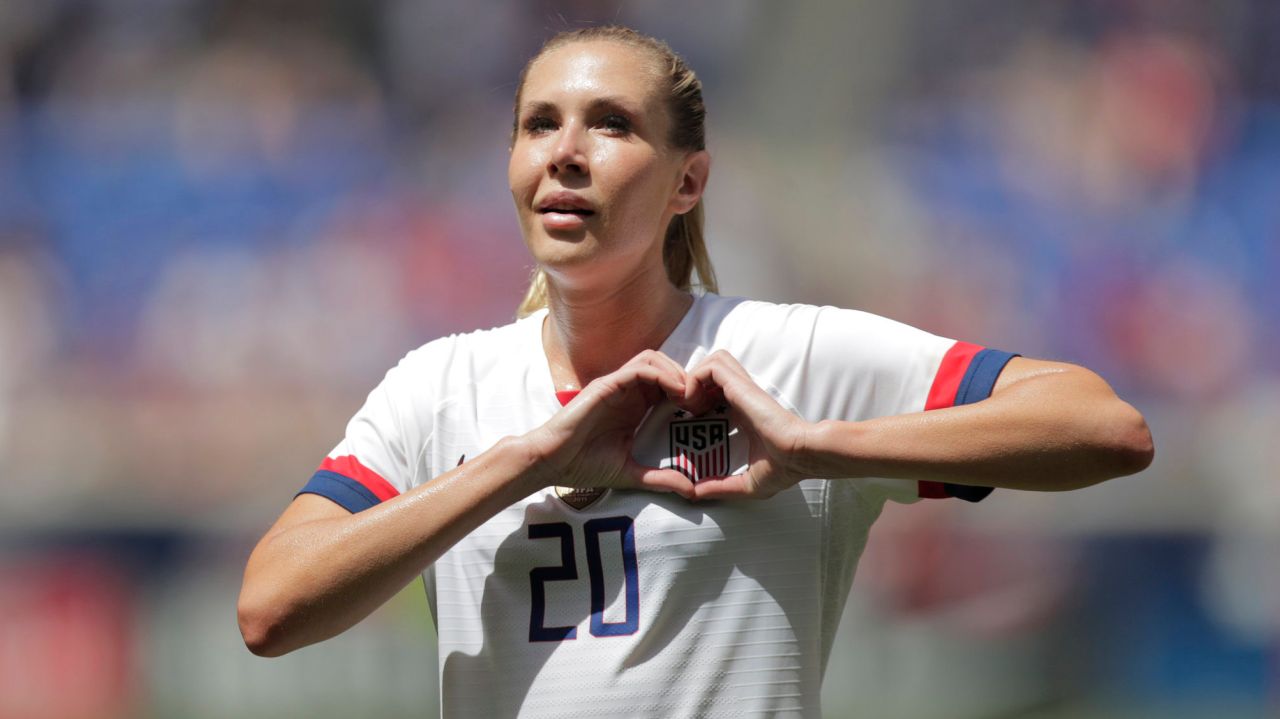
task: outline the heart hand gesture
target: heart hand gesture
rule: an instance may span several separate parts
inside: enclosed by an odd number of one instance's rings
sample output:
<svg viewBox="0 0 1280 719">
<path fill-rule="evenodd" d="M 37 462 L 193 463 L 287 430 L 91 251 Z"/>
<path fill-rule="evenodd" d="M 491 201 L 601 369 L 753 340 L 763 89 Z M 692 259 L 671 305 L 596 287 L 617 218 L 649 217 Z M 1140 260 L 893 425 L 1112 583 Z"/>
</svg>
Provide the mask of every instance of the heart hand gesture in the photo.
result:
<svg viewBox="0 0 1280 719">
<path fill-rule="evenodd" d="M 748 497 L 767 498 L 815 474 L 801 466 L 806 434 L 811 425 L 786 409 L 756 383 L 736 359 L 726 351 L 720 350 L 711 354 L 687 374 L 685 400 L 688 405 L 705 406 L 721 396 L 728 405 L 731 418 L 749 441 L 748 466 L 742 474 L 702 479 L 692 488 L 695 499 Z"/>
<path fill-rule="evenodd" d="M 572 401 L 546 423 L 526 436 L 546 475 L 543 483 L 549 486 L 625 488 L 677 493 L 689 499 L 746 497 L 767 498 L 814 474 L 813 467 L 806 470 L 801 459 L 810 424 L 788 411 L 758 386 L 737 360 L 723 350 L 712 353 L 689 373 L 661 352 L 649 350 L 638 355 L 620 369 L 588 384 Z M 748 466 L 742 474 L 705 478 L 695 484 L 677 469 L 642 466 L 631 456 L 636 430 L 651 408 L 666 398 L 696 416 L 723 402 L 728 405 L 730 417 L 749 441 Z"/>
<path fill-rule="evenodd" d="M 591 382 L 568 404 L 543 425 L 526 436 L 546 475 L 543 484 L 571 487 L 644 489 L 662 492 L 674 492 L 690 499 L 694 498 L 693 484 L 677 470 L 642 466 L 632 456 L 635 431 L 653 406 L 668 398 L 679 406 L 693 411 L 706 403 L 699 389 L 689 393 L 684 368 L 661 352 L 647 349 L 616 371 Z"/>
</svg>

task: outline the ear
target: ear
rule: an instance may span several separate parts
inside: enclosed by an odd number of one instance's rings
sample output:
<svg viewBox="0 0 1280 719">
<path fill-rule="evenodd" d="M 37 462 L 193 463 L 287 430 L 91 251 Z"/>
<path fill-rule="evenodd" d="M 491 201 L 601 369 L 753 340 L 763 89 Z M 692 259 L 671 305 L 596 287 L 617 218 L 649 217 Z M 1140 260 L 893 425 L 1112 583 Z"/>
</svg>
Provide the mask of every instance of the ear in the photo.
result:
<svg viewBox="0 0 1280 719">
<path fill-rule="evenodd" d="M 672 198 L 672 208 L 676 214 L 684 214 L 692 210 L 701 198 L 706 186 L 709 175 L 711 159 L 709 153 L 705 150 L 690 152 L 682 164 L 680 182 Z"/>
</svg>

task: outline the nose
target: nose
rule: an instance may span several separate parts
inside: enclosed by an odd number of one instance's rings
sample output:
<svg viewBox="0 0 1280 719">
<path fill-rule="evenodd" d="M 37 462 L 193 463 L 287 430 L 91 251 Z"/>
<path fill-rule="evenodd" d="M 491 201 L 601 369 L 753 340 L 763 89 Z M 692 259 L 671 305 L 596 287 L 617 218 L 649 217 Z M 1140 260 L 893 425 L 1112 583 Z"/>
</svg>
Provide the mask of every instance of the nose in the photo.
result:
<svg viewBox="0 0 1280 719">
<path fill-rule="evenodd" d="M 587 146 L 588 139 L 580 123 L 570 121 L 562 126 L 556 138 L 547 168 L 550 175 L 554 176 L 565 173 L 586 175 L 588 171 Z"/>
</svg>

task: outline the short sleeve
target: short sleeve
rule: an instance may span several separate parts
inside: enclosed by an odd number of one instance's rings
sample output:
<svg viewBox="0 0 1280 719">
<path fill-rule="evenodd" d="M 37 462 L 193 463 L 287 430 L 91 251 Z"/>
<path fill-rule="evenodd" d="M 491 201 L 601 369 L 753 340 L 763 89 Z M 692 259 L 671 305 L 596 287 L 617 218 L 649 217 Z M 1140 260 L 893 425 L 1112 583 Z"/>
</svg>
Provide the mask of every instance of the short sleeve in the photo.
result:
<svg viewBox="0 0 1280 719">
<path fill-rule="evenodd" d="M 820 308 L 813 323 L 803 387 L 797 389 L 808 405 L 819 408 L 815 416 L 855 421 L 950 407 L 981 401 L 989 396 L 999 375 L 1014 354 L 941 337 L 896 321 L 862 312 L 826 307 Z M 910 480 L 874 479 L 862 481 L 865 488 L 874 488 L 896 502 L 912 502 L 922 498 L 954 497 L 977 502 L 992 492 L 990 488 Z"/>
<path fill-rule="evenodd" d="M 316 471 L 298 494 L 316 494 L 327 498 L 354 513 L 367 509 L 407 491 L 412 485 L 416 463 L 424 443 L 430 434 L 430 414 L 421 411 L 423 398 L 416 396 L 409 378 L 413 372 L 411 355 L 388 373 L 381 383 L 369 394 L 364 404 L 347 424 L 345 436 L 320 464 Z"/>
<path fill-rule="evenodd" d="M 944 355 L 935 374 L 925 405 L 925 411 L 974 403 L 989 397 L 1002 370 L 1015 354 L 964 342 L 955 342 Z M 993 491 L 990 487 L 919 481 L 917 491 L 919 498 L 942 498 L 953 497 L 973 502 L 981 501 Z"/>
</svg>

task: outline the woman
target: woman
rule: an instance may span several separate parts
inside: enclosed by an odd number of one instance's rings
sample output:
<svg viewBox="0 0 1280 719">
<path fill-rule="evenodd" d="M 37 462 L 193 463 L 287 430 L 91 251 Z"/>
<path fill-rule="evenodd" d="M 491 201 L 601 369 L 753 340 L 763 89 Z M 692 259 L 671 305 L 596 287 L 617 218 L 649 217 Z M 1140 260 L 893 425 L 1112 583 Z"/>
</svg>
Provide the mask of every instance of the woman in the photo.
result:
<svg viewBox="0 0 1280 719">
<path fill-rule="evenodd" d="M 623 28 L 598 28 L 557 35 L 527 64 L 518 87 L 509 179 L 523 235 L 540 268 L 517 322 L 505 327 L 437 340 L 409 354 L 375 389 L 334 452 L 257 546 L 248 562 L 239 607 L 241 632 L 254 653 L 275 656 L 343 632 L 422 573 L 439 634 L 445 716 L 818 715 L 823 666 L 867 531 L 885 501 L 954 495 L 977 500 L 992 488 L 1067 490 L 1143 469 L 1153 449 L 1143 418 L 1094 374 L 1080 367 L 1023 358 L 946 339 L 864 313 L 828 308 L 777 305 L 689 293 L 695 268 L 707 288 L 716 286 L 702 241 L 700 199 L 709 175 L 700 84 L 666 45 Z"/>
</svg>

